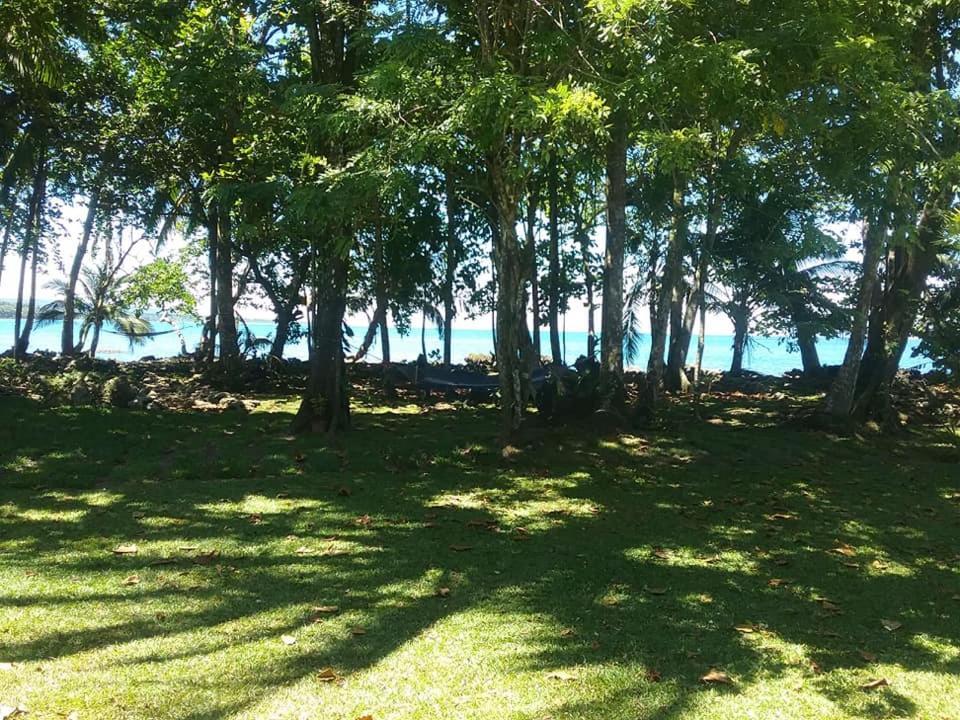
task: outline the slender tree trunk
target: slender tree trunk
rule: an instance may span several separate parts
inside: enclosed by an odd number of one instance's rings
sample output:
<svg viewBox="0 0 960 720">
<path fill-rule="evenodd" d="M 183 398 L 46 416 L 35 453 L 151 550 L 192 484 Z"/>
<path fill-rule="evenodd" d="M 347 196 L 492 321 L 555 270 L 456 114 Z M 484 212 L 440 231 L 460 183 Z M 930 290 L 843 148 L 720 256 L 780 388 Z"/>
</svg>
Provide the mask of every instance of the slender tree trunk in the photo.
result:
<svg viewBox="0 0 960 720">
<path fill-rule="evenodd" d="M 731 367 L 731 373 L 735 375 L 741 374 L 743 370 L 743 364 L 748 336 L 749 328 L 749 311 L 743 304 L 738 304 L 734 309 L 733 317 L 735 333 L 733 347 L 733 357 Z"/>
<path fill-rule="evenodd" d="M 552 360 L 557 365 L 563 364 L 563 356 L 560 341 L 559 323 L 560 301 L 560 278 L 561 272 L 559 246 L 559 210 L 558 175 L 556 151 L 551 156 L 548 171 L 549 215 L 549 281 L 548 314 L 550 340 Z M 626 181 L 624 168 L 624 194 Z"/>
<path fill-rule="evenodd" d="M 384 327 L 383 318 L 387 308 L 383 305 L 378 305 L 375 310 L 361 344 L 353 357 L 354 362 L 361 361 L 367 354 L 372 346 L 377 334 Z"/>
<path fill-rule="evenodd" d="M 380 329 L 381 351 L 381 360 L 383 365 L 389 365 L 391 361 L 391 357 L 390 340 L 388 320 L 388 311 L 386 308 L 381 316 Z"/>
<path fill-rule="evenodd" d="M 590 261 L 590 239 L 588 233 L 583 231 L 581 218 L 578 212 L 577 225 L 577 238 L 580 244 L 585 286 L 588 331 L 587 344 L 587 358 L 592 361 L 596 359 L 596 347 L 597 343 L 595 323 L 595 315 L 596 309 L 594 293 L 595 280 Z"/>
<path fill-rule="evenodd" d="M 76 287 L 92 234 L 99 207 L 101 191 L 98 184 L 90 194 L 87 212 L 82 231 L 81 240 L 74 255 L 64 295 L 64 313 L 61 337 L 61 355 L 66 356 L 72 356 L 76 354 L 76 349 L 74 341 L 75 306 L 76 298 Z"/>
<path fill-rule="evenodd" d="M 445 176 L 446 192 L 447 236 L 445 259 L 443 338 L 443 362 L 445 367 L 449 368 L 452 360 L 452 336 L 453 322 L 456 310 L 455 301 L 455 282 L 459 253 L 459 241 L 458 228 L 459 206 L 458 197 L 451 173 L 448 171 Z M 388 333 L 384 324 L 382 335 L 386 338 Z M 387 345 L 384 344 L 385 354 L 388 353 Z"/>
<path fill-rule="evenodd" d="M 4 226 L 3 238 L 0 244 L 0 281 L 2 278 L 6 259 L 16 215 L 16 208 L 15 203 L 10 203 L 9 214 Z"/>
<path fill-rule="evenodd" d="M 866 342 L 867 326 L 877 283 L 879 262 L 882 251 L 885 229 L 880 223 L 865 223 L 863 233 L 864 253 L 857 305 L 854 315 L 848 344 L 843 363 L 828 393 L 825 403 L 825 412 L 837 418 L 849 417 L 852 412 L 863 353 Z"/>
<path fill-rule="evenodd" d="M 685 371 L 685 360 L 692 335 L 692 327 L 688 330 L 684 318 L 689 315 L 689 301 L 693 293 L 686 288 L 684 278 L 680 277 L 674 286 L 670 301 L 670 335 L 665 376 L 665 387 L 672 392 L 686 391 L 689 385 Z"/>
<path fill-rule="evenodd" d="M 531 190 L 528 200 L 525 227 L 527 249 L 530 261 L 531 302 L 532 308 L 532 335 L 534 351 L 538 360 L 542 355 L 540 331 L 540 289 L 538 263 L 538 256 L 536 244 L 536 216 L 538 209 L 538 197 L 535 191 Z"/>
<path fill-rule="evenodd" d="M 239 356 L 238 336 L 234 304 L 233 285 L 232 234 L 229 210 L 225 209 L 218 213 L 218 241 L 217 284 L 218 288 L 217 299 L 217 316 L 220 347 L 219 357 L 221 365 L 227 372 L 235 372 Z"/>
<path fill-rule="evenodd" d="M 702 376 L 703 364 L 703 360 L 705 348 L 706 326 L 706 302 L 701 302 L 699 311 L 700 323 L 698 338 L 696 361 L 694 373 L 694 383 L 698 385 Z"/>
<path fill-rule="evenodd" d="M 208 315 L 203 332 L 203 338 L 201 343 L 200 354 L 205 362 L 212 364 L 215 358 L 215 351 L 217 331 L 219 260 L 218 256 L 219 246 L 219 224 L 216 211 L 211 209 L 208 218 L 208 262 L 210 286 Z"/>
<path fill-rule="evenodd" d="M 525 254 L 520 245 L 516 226 L 518 213 L 519 195 L 499 158 L 490 155 L 487 163 L 490 175 L 496 221 L 492 225 L 494 241 L 492 251 L 497 292 L 495 316 L 495 341 L 500 383 L 500 397 L 502 421 L 502 440 L 508 443 L 521 428 L 525 409 L 524 380 L 524 358 L 521 333 L 526 329 L 525 264 Z"/>
<path fill-rule="evenodd" d="M 683 249 L 686 244 L 687 221 L 683 182 L 677 177 L 675 184 L 672 203 L 673 207 L 673 226 L 670 233 L 663 274 L 659 289 L 659 296 L 656 303 L 656 318 L 651 327 L 651 349 L 648 364 L 648 375 L 647 382 L 648 402 L 653 408 L 657 404 L 664 374 L 664 355 L 667 343 L 667 330 L 670 318 L 671 301 L 680 278 L 682 267 Z"/>
<path fill-rule="evenodd" d="M 607 232 L 604 267 L 601 327 L 601 379 L 602 407 L 609 409 L 621 406 L 625 400 L 625 391 L 623 381 L 623 309 L 624 303 L 623 280 L 626 239 L 626 193 L 628 138 L 627 115 L 621 108 L 612 114 L 610 136 L 607 148 L 606 168 L 607 178 Z"/>
<path fill-rule="evenodd" d="M 35 177 L 30 199 L 26 230 L 22 251 L 17 301 L 15 311 L 15 332 L 14 355 L 17 360 L 21 360 L 28 350 L 34 319 L 36 298 L 36 279 L 39 251 L 39 242 L 42 224 L 42 210 L 46 193 L 47 171 L 46 151 L 44 147 Z M 26 319 L 23 318 L 24 287 L 26 271 L 26 263 L 28 252 L 31 256 L 31 287 Z"/>
<path fill-rule="evenodd" d="M 427 358 L 426 340 L 426 334 L 427 314 L 424 308 L 421 314 L 421 354 L 424 360 L 428 359 Z"/>
<path fill-rule="evenodd" d="M 99 321 L 93 324 L 93 334 L 89 351 L 89 356 L 91 359 L 96 357 L 96 355 L 98 348 L 102 325 L 102 321 Z"/>
</svg>

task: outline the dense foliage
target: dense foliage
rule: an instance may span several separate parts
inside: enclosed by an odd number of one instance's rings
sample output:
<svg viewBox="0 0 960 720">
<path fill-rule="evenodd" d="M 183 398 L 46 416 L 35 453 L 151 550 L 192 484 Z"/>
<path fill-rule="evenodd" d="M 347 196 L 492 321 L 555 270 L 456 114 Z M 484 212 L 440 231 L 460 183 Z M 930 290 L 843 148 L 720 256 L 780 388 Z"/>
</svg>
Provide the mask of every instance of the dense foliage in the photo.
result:
<svg viewBox="0 0 960 720">
<path fill-rule="evenodd" d="M 446 364 L 457 316 L 493 313 L 504 434 L 518 430 L 531 396 L 531 374 L 544 354 L 559 362 L 561 317 L 574 302 L 588 307 L 591 343 L 579 351 L 599 362 L 598 408 L 618 414 L 624 410 L 624 354 L 635 354 L 641 307 L 649 311 L 651 338 L 645 406 L 654 409 L 661 389 L 683 390 L 699 377 L 701 351 L 690 352 L 708 311 L 726 313 L 735 328 L 734 372 L 753 332 L 782 335 L 800 350 L 805 373 L 821 373 L 817 338 L 850 335 L 849 350 L 824 407 L 836 417 L 882 413 L 909 336 L 921 327 L 927 354 L 956 374 L 956 210 L 960 161 L 959 6 L 950 0 L 859 0 L 744 2 L 737 0 L 531 0 L 467 2 L 332 0 L 107 0 L 99 3 L 5 0 L 0 23 L 10 28 L 0 39 L 0 273 L 19 272 L 14 353 L 23 356 L 37 320 L 37 267 L 60 257 L 54 215 L 66 203 L 86 208 L 82 232 L 60 288 L 64 354 L 80 353 L 92 314 L 88 278 L 115 261 L 97 252 L 125 227 L 136 227 L 158 243 L 181 236 L 203 261 L 205 337 L 197 356 L 231 376 L 242 354 L 243 332 L 237 306 L 260 303 L 277 315 L 270 353 L 281 358 L 286 342 L 307 334 L 313 371 L 296 425 L 329 432 L 349 427 L 346 352 L 362 358 L 379 334 L 381 359 L 389 363 L 389 328 L 408 331 L 419 316 L 442 329 Z M 116 296 L 136 318 L 150 307 L 192 312 L 187 277 L 168 257 Z M 344 314 L 365 311 L 372 321 L 365 338 L 345 337 Z M 540 326 L 549 329 L 550 348 L 540 348 Z"/>
</svg>

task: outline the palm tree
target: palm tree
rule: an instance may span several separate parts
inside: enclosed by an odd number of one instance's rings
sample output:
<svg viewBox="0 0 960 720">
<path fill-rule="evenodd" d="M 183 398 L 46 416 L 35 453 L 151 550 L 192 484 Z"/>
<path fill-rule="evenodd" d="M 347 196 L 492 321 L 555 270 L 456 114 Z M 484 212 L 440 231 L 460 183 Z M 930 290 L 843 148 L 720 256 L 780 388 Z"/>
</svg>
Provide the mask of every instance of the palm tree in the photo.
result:
<svg viewBox="0 0 960 720">
<path fill-rule="evenodd" d="M 95 266 L 82 270 L 79 284 L 82 292 L 76 297 L 75 306 L 77 317 L 81 319 L 79 340 L 75 349 L 76 355 L 82 352 L 89 338 L 90 342 L 87 354 L 92 358 L 96 355 L 101 333 L 105 325 L 110 324 L 134 346 L 143 344 L 154 335 L 152 323 L 132 313 L 125 299 L 123 290 L 131 275 L 117 275 L 118 267 L 112 267 L 107 260 Z M 63 320 L 65 301 L 60 299 L 41 307 L 38 313 L 37 326 Z M 52 282 L 50 287 L 57 290 L 63 295 L 67 288 L 66 280 Z"/>
</svg>

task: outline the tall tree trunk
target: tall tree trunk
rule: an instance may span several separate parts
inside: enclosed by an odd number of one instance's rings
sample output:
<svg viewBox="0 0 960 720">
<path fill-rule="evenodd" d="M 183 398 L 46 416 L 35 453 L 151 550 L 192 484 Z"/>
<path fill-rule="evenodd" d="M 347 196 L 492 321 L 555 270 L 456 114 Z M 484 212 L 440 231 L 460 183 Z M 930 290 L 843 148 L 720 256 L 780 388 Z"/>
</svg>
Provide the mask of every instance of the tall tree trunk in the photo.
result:
<svg viewBox="0 0 960 720">
<path fill-rule="evenodd" d="M 796 338 L 798 347 L 800 351 L 803 371 L 804 375 L 809 376 L 815 376 L 821 369 L 821 365 L 817 348 L 817 339 L 816 335 L 806 322 L 801 321 L 796 323 L 796 329 L 797 333 Z"/>
<path fill-rule="evenodd" d="M 670 301 L 670 334 L 665 373 L 665 387 L 672 392 L 686 391 L 689 385 L 685 371 L 685 361 L 692 333 L 692 326 L 688 332 L 684 317 L 689 315 L 689 301 L 693 293 L 686 287 L 685 278 L 680 277 L 674 286 Z"/>
<path fill-rule="evenodd" d="M 207 364 L 212 364 L 215 358 L 215 351 L 217 331 L 218 296 L 218 288 L 219 264 L 218 260 L 219 242 L 219 224 L 216 211 L 212 210 L 208 215 L 208 241 L 209 299 L 208 315 L 204 327 L 200 350 L 200 356 Z"/>
<path fill-rule="evenodd" d="M 742 373 L 745 353 L 749 330 L 749 309 L 743 304 L 738 303 L 734 309 L 733 314 L 734 329 L 733 356 L 730 372 L 735 375 Z"/>
<path fill-rule="evenodd" d="M 587 334 L 587 358 L 592 361 L 596 359 L 596 347 L 597 343 L 595 323 L 595 317 L 596 307 L 594 293 L 595 280 L 590 260 L 590 239 L 588 233 L 583 231 L 581 215 L 578 211 L 577 218 L 576 236 L 580 245 L 583 268 L 586 299 L 588 333 Z"/>
<path fill-rule="evenodd" d="M 562 365 L 564 360 L 560 341 L 559 322 L 560 300 L 560 278 L 559 229 L 559 212 L 558 173 L 555 147 L 550 159 L 548 170 L 549 217 L 549 262 L 548 317 L 551 352 L 553 363 L 557 365 Z M 626 182 L 624 166 L 624 193 Z"/>
<path fill-rule="evenodd" d="M 90 194 L 87 212 L 82 231 L 81 240 L 75 252 L 64 294 L 64 313 L 61 337 L 61 355 L 66 356 L 73 356 L 77 353 L 74 338 L 76 289 L 82 267 L 89 245 L 99 207 L 101 191 L 98 184 Z"/>
<path fill-rule="evenodd" d="M 459 200 L 451 173 L 449 169 L 445 175 L 445 185 L 447 225 L 446 250 L 445 257 L 443 339 L 443 362 L 445 367 L 449 368 L 452 360 L 452 336 L 453 322 L 456 310 L 455 301 L 455 283 L 456 273 L 459 257 L 459 236 L 458 232 Z M 384 324 L 382 335 L 386 338 L 388 333 Z M 384 350 L 388 354 L 388 347 L 385 343 Z"/>
<path fill-rule="evenodd" d="M 913 246 L 896 249 L 891 265 L 886 274 L 887 284 L 877 318 L 881 324 L 879 332 L 870 335 L 861 368 L 854 408 L 854 414 L 863 417 L 873 413 L 889 420 L 890 389 L 912 331 L 929 276 L 935 265 L 945 227 L 945 221 L 942 208 L 948 203 L 949 193 L 945 191 L 926 202 L 916 229 L 916 242 Z"/>
<path fill-rule="evenodd" d="M 391 361 L 391 357 L 390 340 L 388 320 L 388 311 L 386 308 L 381 316 L 380 329 L 381 353 L 381 361 L 383 365 L 389 365 Z"/>
<path fill-rule="evenodd" d="M 664 357 L 667 341 L 667 331 L 672 305 L 671 303 L 682 272 L 683 249 L 686 245 L 687 222 L 684 189 L 685 185 L 678 176 L 675 181 L 672 203 L 673 225 L 670 233 L 662 278 L 656 303 L 656 317 L 651 328 L 651 348 L 647 370 L 648 374 L 647 381 L 648 404 L 654 408 L 658 402 L 665 368 Z"/>
<path fill-rule="evenodd" d="M 825 401 L 825 412 L 837 418 L 847 418 L 852 412 L 866 339 L 867 327 L 878 278 L 878 268 L 886 229 L 881 223 L 867 222 L 864 226 L 863 233 L 864 255 L 856 309 L 854 315 L 846 353 L 839 371 L 832 384 Z"/>
<path fill-rule="evenodd" d="M 361 344 L 353 357 L 354 362 L 361 361 L 366 356 L 373 344 L 378 332 L 382 332 L 384 325 L 384 316 L 386 312 L 386 305 L 377 305 Z"/>
<path fill-rule="evenodd" d="M 38 164 L 31 193 L 26 229 L 22 250 L 20 274 L 15 312 L 15 333 L 14 356 L 18 361 L 27 353 L 35 315 L 36 295 L 36 280 L 39 251 L 39 242 L 42 225 L 42 211 L 46 193 L 47 173 L 46 149 L 43 147 L 41 158 Z M 26 270 L 26 261 L 28 252 L 31 256 L 31 286 L 26 319 L 23 318 L 24 287 Z"/>
<path fill-rule="evenodd" d="M 297 432 L 311 431 L 332 434 L 349 429 L 350 423 L 349 397 L 343 348 L 343 323 L 346 307 L 347 260 L 342 257 L 325 258 L 321 261 L 315 248 L 313 280 L 314 295 L 310 337 L 311 349 L 311 370 L 307 389 L 293 422 L 293 429 Z"/>
<path fill-rule="evenodd" d="M 497 218 L 494 253 L 497 284 L 496 313 L 496 348 L 499 373 L 503 439 L 508 442 L 521 427 L 525 406 L 521 334 L 525 328 L 525 304 L 523 254 L 517 235 L 518 199 L 511 180 L 505 178 L 505 170 L 494 157 L 488 160 L 492 182 Z"/>
<path fill-rule="evenodd" d="M 705 348 L 706 326 L 706 302 L 701 302 L 699 313 L 700 320 L 698 337 L 698 341 L 694 375 L 694 383 L 699 385 L 702 374 L 703 366 L 703 360 Z"/>
<path fill-rule="evenodd" d="M 221 366 L 229 373 L 236 371 L 239 354 L 238 336 L 234 304 L 233 285 L 232 233 L 229 209 L 223 209 L 217 214 L 219 227 L 218 233 L 217 292 L 217 316 L 220 347 L 219 357 Z"/>
<path fill-rule="evenodd" d="M 535 190 L 531 190 L 529 196 L 527 204 L 527 215 L 525 224 L 526 242 L 530 263 L 531 302 L 532 308 L 532 335 L 534 351 L 538 359 L 542 356 L 540 329 L 540 290 L 536 236 L 536 217 L 538 209 L 538 198 Z"/>
<path fill-rule="evenodd" d="M 96 355 L 98 348 L 102 325 L 102 321 L 98 321 L 93 326 L 93 334 L 88 354 L 91 359 L 96 357 Z"/>
<path fill-rule="evenodd" d="M 10 203 L 9 210 L 9 214 L 5 223 L 2 241 L 0 244 L 0 280 L 2 280 L 3 273 L 11 237 L 16 215 L 16 208 L 15 203 Z"/>
<path fill-rule="evenodd" d="M 601 326 L 601 360 L 600 379 L 603 408 L 610 409 L 621 406 L 625 400 L 625 390 L 623 382 L 623 313 L 624 301 L 623 280 L 627 230 L 626 221 L 626 199 L 628 136 L 627 116 L 624 110 L 620 109 L 613 112 L 606 159 L 607 233 L 604 266 Z"/>
</svg>

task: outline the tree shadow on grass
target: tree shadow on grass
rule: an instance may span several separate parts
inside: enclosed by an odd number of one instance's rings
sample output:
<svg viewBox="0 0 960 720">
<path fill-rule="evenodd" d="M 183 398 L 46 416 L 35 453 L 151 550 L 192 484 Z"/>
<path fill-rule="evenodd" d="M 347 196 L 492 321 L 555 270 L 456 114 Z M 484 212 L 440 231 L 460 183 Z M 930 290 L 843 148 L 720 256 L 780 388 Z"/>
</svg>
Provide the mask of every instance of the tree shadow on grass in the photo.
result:
<svg viewBox="0 0 960 720">
<path fill-rule="evenodd" d="M 959 590 L 951 556 L 957 514 L 947 489 L 956 486 L 956 473 L 853 441 L 833 439 L 798 445 L 793 435 L 775 429 L 698 425 L 696 433 L 612 438 L 544 429 L 517 459 L 505 463 L 494 448 L 495 420 L 483 409 L 357 415 L 358 429 L 335 447 L 285 435 L 286 415 L 156 415 L 85 410 L 45 410 L 29 403 L 2 399 L 7 434 L 0 459 L 6 489 L 0 524 L 5 550 L 0 570 L 36 572 L 13 593 L 0 593 L 0 608 L 41 606 L 51 613 L 92 612 L 83 627 L 31 629 L 5 645 L 5 661 L 42 662 L 127 648 L 103 661 L 108 671 L 141 666 L 146 672 L 199 659 L 244 658 L 248 650 L 257 660 L 188 703 L 161 679 L 138 692 L 174 695 L 168 717 L 213 718 L 250 709 L 266 695 L 333 667 L 346 678 L 371 668 L 439 622 L 476 608 L 550 618 L 517 668 L 545 673 L 557 668 L 646 667 L 664 674 L 664 683 L 621 682 L 605 695 L 603 714 L 614 718 L 617 707 L 657 708 L 656 717 L 681 717 L 702 688 L 697 679 L 711 667 L 722 668 L 737 680 L 731 692 L 802 667 L 868 673 L 859 648 L 905 669 L 956 674 L 959 664 L 911 638 L 951 644 L 959 625 L 950 594 Z M 856 683 L 812 680 L 815 691 L 854 714 L 871 717 L 916 711 L 915 701 L 892 688 L 867 698 Z M 139 545 L 136 557 L 116 557 L 110 550 L 129 541 Z M 579 700 L 557 708 L 556 717 L 585 714 Z M 890 617 L 904 625 L 889 633 L 879 623 Z M 284 633 L 300 637 L 289 649 L 279 644 Z M 312 609 L 337 604 L 336 615 Z M 138 584 L 121 585 L 133 573 Z"/>
</svg>

